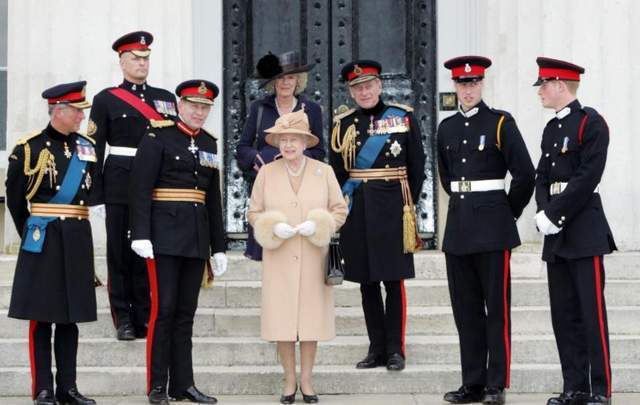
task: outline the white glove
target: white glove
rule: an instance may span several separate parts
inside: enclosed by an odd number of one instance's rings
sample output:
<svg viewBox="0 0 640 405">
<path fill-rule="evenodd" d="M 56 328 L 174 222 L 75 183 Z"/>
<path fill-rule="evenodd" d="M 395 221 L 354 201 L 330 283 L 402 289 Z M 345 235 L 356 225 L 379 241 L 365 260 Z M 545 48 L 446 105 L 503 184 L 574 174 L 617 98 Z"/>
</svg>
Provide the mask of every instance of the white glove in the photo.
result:
<svg viewBox="0 0 640 405">
<path fill-rule="evenodd" d="M 313 235 L 316 231 L 316 224 L 314 221 L 308 220 L 297 225 L 295 229 L 297 230 L 300 235 L 307 236 L 307 237 Z"/>
<path fill-rule="evenodd" d="M 153 253 L 153 248 L 152 244 L 150 240 L 133 240 L 131 244 L 131 248 L 136 254 L 145 259 L 150 258 L 154 258 Z"/>
<path fill-rule="evenodd" d="M 292 237 L 297 233 L 297 229 L 284 222 L 276 223 L 273 229 L 273 232 L 278 238 L 283 239 L 288 239 Z"/>
<path fill-rule="evenodd" d="M 93 218 L 97 218 L 103 220 L 106 218 L 106 211 L 104 203 L 99 205 L 89 207 L 90 216 Z"/>
<path fill-rule="evenodd" d="M 550 235 L 560 233 L 561 229 L 554 225 L 549 219 L 543 211 L 539 211 L 535 216 L 536 224 L 540 232 L 546 235 Z"/>
<path fill-rule="evenodd" d="M 213 267 L 213 272 L 215 276 L 221 276 L 227 271 L 227 267 L 228 261 L 225 253 L 221 252 L 213 254 L 213 258 L 215 263 L 214 269 Z"/>
</svg>

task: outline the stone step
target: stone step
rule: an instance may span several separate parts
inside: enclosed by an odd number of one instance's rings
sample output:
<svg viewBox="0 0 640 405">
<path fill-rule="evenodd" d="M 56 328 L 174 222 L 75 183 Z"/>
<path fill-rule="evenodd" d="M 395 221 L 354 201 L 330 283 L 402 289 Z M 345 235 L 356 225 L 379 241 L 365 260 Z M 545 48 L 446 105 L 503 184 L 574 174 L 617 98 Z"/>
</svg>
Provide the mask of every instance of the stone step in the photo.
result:
<svg viewBox="0 0 640 405">
<path fill-rule="evenodd" d="M 217 281 L 212 288 L 201 289 L 199 299 L 199 308 L 255 308 L 260 307 L 261 299 L 261 281 Z M 447 280 L 406 280 L 405 284 L 409 306 L 450 306 L 450 301 Z M 517 279 L 512 282 L 512 306 L 540 306 L 549 305 L 548 286 L 546 280 L 536 279 Z M 605 296 L 607 304 L 617 306 L 640 305 L 640 280 L 606 280 Z M 335 287 L 335 306 L 340 307 L 361 307 L 359 284 L 346 282 L 341 285 Z M 11 285 L 0 286 L 0 309 L 8 309 L 11 296 Z M 98 308 L 109 309 L 109 302 L 106 288 L 98 288 L 96 291 Z"/>
<path fill-rule="evenodd" d="M 276 345 L 256 337 L 236 337 L 230 338 L 200 337 L 193 339 L 193 361 L 195 366 L 255 366 L 277 365 Z M 131 342 L 120 342 L 112 338 L 80 338 L 78 357 L 78 365 L 86 367 L 117 367 L 123 365 L 145 367 L 145 340 L 138 340 Z M 459 360 L 458 335 L 422 335 L 406 337 L 406 350 L 408 364 L 418 365 L 441 364 L 456 364 Z M 320 342 L 316 359 L 316 365 L 355 365 L 368 351 L 368 338 L 364 336 L 340 336 L 328 342 Z M 512 341 L 512 359 L 513 363 L 548 364 L 555 364 L 559 362 L 554 335 L 514 335 Z M 611 335 L 610 339 L 612 363 L 640 364 L 640 335 Z M 29 364 L 27 339 L 0 339 L 0 367 L 17 367 Z"/>
<path fill-rule="evenodd" d="M 261 283 L 257 281 L 219 281 L 211 288 L 201 290 L 199 300 L 199 307 L 206 308 L 241 307 L 252 308 L 260 306 L 261 294 Z M 450 301 L 446 280 L 406 280 L 405 283 L 409 306 L 444 306 L 449 305 Z M 543 305 L 548 304 L 548 293 L 546 281 L 542 280 L 514 280 L 512 284 L 512 302 L 513 306 L 524 305 Z M 608 280 L 606 292 L 607 303 L 611 305 L 632 305 L 640 301 L 640 280 Z M 361 298 L 358 284 L 346 282 L 342 285 L 335 287 L 335 298 L 336 306 L 361 306 Z M 7 309 L 9 305 L 11 293 L 11 286 L 0 286 L 0 308 Z M 98 308 L 110 308 L 106 288 L 98 288 L 96 292 L 98 304 Z"/>
<path fill-rule="evenodd" d="M 390 372 L 383 368 L 364 370 L 358 370 L 350 366 L 318 366 L 314 368 L 314 387 L 319 394 L 361 393 L 374 394 L 411 393 L 441 393 L 460 385 L 460 371 L 457 365 L 409 365 L 403 372 Z M 196 385 L 204 392 L 222 395 L 279 395 L 282 385 L 282 370 L 280 366 L 240 366 L 228 367 L 194 367 Z M 83 393 L 89 395 L 143 395 L 146 388 L 146 370 L 142 367 L 78 367 L 78 386 Z M 511 364 L 511 389 L 515 392 L 556 392 L 561 389 L 560 367 L 554 364 Z M 30 371 L 28 367 L 0 367 L 0 392 L 6 396 L 28 395 L 31 384 Z M 612 364 L 616 392 L 636 392 L 640 383 L 640 365 Z"/>
<path fill-rule="evenodd" d="M 623 252 L 606 256 L 604 260 L 608 279 L 640 279 L 640 252 Z M 544 264 L 540 259 L 540 253 L 527 251 L 521 252 L 515 251 L 512 256 L 512 279 L 535 279 L 546 278 L 546 269 Z M 261 279 L 261 263 L 248 260 L 240 252 L 228 252 L 229 262 L 229 269 L 226 274 L 218 278 L 218 281 L 253 281 Z M 415 255 L 416 280 L 446 280 L 446 272 L 444 254 L 438 251 L 423 251 Z M 0 285 L 10 285 L 13 277 L 17 255 L 0 255 Z M 101 279 L 106 283 L 106 261 L 104 256 L 99 256 L 95 258 L 96 272 Z"/>
<path fill-rule="evenodd" d="M 195 316 L 193 336 L 209 337 L 259 336 L 260 326 L 260 308 L 199 308 Z M 456 332 L 450 307 L 435 306 L 433 307 L 408 307 L 407 312 L 407 335 L 452 335 Z M 551 321 L 548 307 L 540 306 L 524 306 L 512 308 L 512 334 L 551 333 Z M 640 334 L 640 306 L 608 306 L 609 329 L 611 334 Z M 338 335 L 365 335 L 364 319 L 361 308 L 353 307 L 336 308 L 336 330 Z M 108 310 L 102 308 L 98 313 L 98 321 L 80 324 L 80 335 L 84 338 L 114 336 L 111 318 Z M 0 338 L 26 338 L 28 322 L 7 318 L 7 310 L 0 310 Z"/>
</svg>

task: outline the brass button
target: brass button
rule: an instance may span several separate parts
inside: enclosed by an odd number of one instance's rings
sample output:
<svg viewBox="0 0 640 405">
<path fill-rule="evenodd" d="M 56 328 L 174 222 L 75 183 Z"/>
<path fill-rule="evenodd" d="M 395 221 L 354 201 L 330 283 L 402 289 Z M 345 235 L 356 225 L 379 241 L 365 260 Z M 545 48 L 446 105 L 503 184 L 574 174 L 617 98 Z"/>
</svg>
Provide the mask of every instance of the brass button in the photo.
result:
<svg viewBox="0 0 640 405">
<path fill-rule="evenodd" d="M 467 144 L 467 140 L 463 140 L 463 144 Z"/>
<path fill-rule="evenodd" d="M 461 176 L 461 180 L 464 181 L 465 179 L 464 175 L 462 178 Z"/>
<path fill-rule="evenodd" d="M 463 158 L 461 159 L 462 163 L 466 163 L 466 158 Z"/>
<path fill-rule="evenodd" d="M 552 162 L 552 166 L 555 166 L 555 162 Z"/>
<path fill-rule="evenodd" d="M 468 128 L 469 124 L 468 122 L 467 122 L 465 122 L 465 126 L 467 126 Z"/>
<path fill-rule="evenodd" d="M 79 203 L 79 205 L 84 205 L 84 201 L 82 200 L 80 200 Z"/>
<path fill-rule="evenodd" d="M 466 197 L 464 195 L 460 195 L 460 198 L 463 199 Z"/>
<path fill-rule="evenodd" d="M 122 114 L 122 117 L 125 118 L 128 116 L 126 114 Z"/>
<path fill-rule="evenodd" d="M 558 124 L 558 128 L 562 128 L 562 124 Z"/>
</svg>

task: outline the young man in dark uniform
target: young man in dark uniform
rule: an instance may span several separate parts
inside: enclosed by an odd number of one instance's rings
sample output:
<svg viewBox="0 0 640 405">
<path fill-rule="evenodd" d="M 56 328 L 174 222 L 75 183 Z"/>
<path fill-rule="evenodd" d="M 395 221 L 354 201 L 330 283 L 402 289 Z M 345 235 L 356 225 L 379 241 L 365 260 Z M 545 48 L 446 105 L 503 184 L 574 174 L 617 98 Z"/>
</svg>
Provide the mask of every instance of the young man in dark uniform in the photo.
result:
<svg viewBox="0 0 640 405">
<path fill-rule="evenodd" d="M 350 212 L 340 234 L 340 241 L 346 264 L 345 279 L 360 283 L 364 313 L 370 344 L 367 356 L 357 364 L 356 368 L 373 368 L 386 365 L 389 370 L 402 370 L 405 366 L 406 298 L 403 279 L 414 278 L 413 252 L 419 249 L 420 242 L 416 230 L 414 203 L 418 198 L 425 177 L 424 170 L 425 158 L 420 130 L 409 106 L 386 104 L 382 101 L 381 64 L 368 60 L 359 60 L 347 64 L 342 70 L 342 77 L 348 84 L 351 95 L 358 107 L 334 117 L 334 127 L 331 139 L 330 162 L 350 207 Z M 386 291 L 386 303 L 383 303 L 380 285 L 382 281 Z"/>
<path fill-rule="evenodd" d="M 29 354 L 32 378 L 32 396 L 36 405 L 55 405 L 57 401 L 70 404 L 96 404 L 93 400 L 85 397 L 78 392 L 76 384 L 76 359 L 78 344 L 78 322 L 91 322 L 96 320 L 96 299 L 94 285 L 93 243 L 87 205 L 91 202 L 97 158 L 93 139 L 77 133 L 84 116 L 83 110 L 90 107 L 84 96 L 86 81 L 57 85 L 44 91 L 41 96 L 48 100 L 50 121 L 46 129 L 20 139 L 10 156 L 6 183 L 7 205 L 22 242 L 18 256 L 8 317 L 29 320 Z M 54 350 L 56 361 L 56 389 L 54 398 L 51 350 L 52 326 L 55 322 Z"/>
<path fill-rule="evenodd" d="M 444 400 L 453 403 L 482 402 L 486 404 L 501 404 L 505 402 L 505 388 L 509 387 L 511 332 L 510 303 L 510 254 L 512 249 L 520 244 L 516 221 L 531 198 L 534 186 L 534 168 L 523 139 L 512 116 L 507 112 L 489 108 L 482 100 L 484 71 L 492 64 L 488 58 L 476 56 L 461 56 L 445 62 L 444 67 L 450 70 L 460 105 L 459 112 L 442 121 L 438 129 L 438 158 L 440 178 L 443 188 L 450 198 L 442 249 L 445 254 L 450 295 L 455 322 L 459 333 L 462 371 L 462 386 L 456 391 L 445 393 Z M 512 175 L 509 192 L 505 192 L 505 176 L 508 172 Z"/>
<path fill-rule="evenodd" d="M 213 256 L 215 263 L 214 275 L 222 275 L 226 270 L 227 262 L 223 229 L 219 172 L 221 160 L 217 152 L 216 139 L 202 128 L 219 89 L 212 83 L 204 80 L 192 80 L 181 83 L 175 90 L 179 98 L 179 118 L 174 125 L 173 121 L 155 122 L 140 143 L 133 165 L 130 193 L 130 203 L 132 215 L 132 249 L 147 261 L 151 294 L 151 312 L 147 342 L 147 357 L 148 395 L 150 403 L 168 404 L 167 383 L 169 384 L 168 394 L 175 399 L 201 403 L 217 403 L 216 399 L 200 392 L 194 385 L 191 348 L 193 321 L 206 262 Z"/>
<path fill-rule="evenodd" d="M 561 363 L 564 384 L 562 395 L 548 399 L 547 405 L 586 404 L 610 404 L 611 390 L 611 372 L 607 318 L 604 294 L 605 274 L 602 256 L 617 249 L 604 213 L 599 192 L 599 185 L 605 166 L 609 141 L 609 130 L 603 117 L 594 109 L 582 106 L 576 98 L 576 94 L 583 68 L 568 62 L 542 57 L 538 57 L 539 75 L 536 84 L 543 107 L 553 109 L 556 113 L 546 126 L 542 136 L 542 154 L 537 168 L 536 189 L 537 214 L 535 219 L 539 231 L 545 235 L 542 258 L 547 262 L 548 279 L 552 321 Z"/>
<path fill-rule="evenodd" d="M 119 86 L 105 89 L 95 96 L 89 122 L 88 133 L 96 139 L 100 168 L 99 176 L 95 179 L 95 188 L 100 194 L 100 199 L 106 206 L 106 217 L 108 290 L 112 316 L 118 340 L 131 340 L 145 337 L 149 313 L 149 289 L 144 262 L 130 250 L 128 195 L 130 169 L 137 146 L 150 124 L 150 120 L 160 120 L 176 117 L 175 96 L 166 90 L 149 86 L 146 82 L 149 70 L 150 46 L 154 37 L 145 30 L 126 34 L 114 42 L 112 48 L 118 53 L 124 80 Z M 102 168 L 107 143 L 109 147 L 109 154 Z M 104 205 L 95 210 L 101 211 L 104 218 Z"/>
</svg>

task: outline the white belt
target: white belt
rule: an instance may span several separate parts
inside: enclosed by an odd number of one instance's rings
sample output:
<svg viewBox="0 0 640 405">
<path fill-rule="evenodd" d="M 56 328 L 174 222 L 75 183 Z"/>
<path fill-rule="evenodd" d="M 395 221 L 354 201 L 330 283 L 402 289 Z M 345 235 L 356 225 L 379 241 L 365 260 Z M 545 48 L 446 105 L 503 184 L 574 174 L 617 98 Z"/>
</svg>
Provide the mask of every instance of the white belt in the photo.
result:
<svg viewBox="0 0 640 405">
<path fill-rule="evenodd" d="M 550 195 L 556 195 L 562 193 L 566 188 L 568 184 L 567 182 L 555 182 L 550 185 Z M 599 191 L 599 183 L 595 188 L 593 192 L 596 193 L 600 192 Z"/>
<path fill-rule="evenodd" d="M 111 155 L 124 156 L 128 156 L 132 157 L 136 155 L 137 148 L 127 147 L 114 146 L 110 146 L 109 150 L 109 154 Z"/>
<path fill-rule="evenodd" d="M 505 183 L 504 179 L 491 179 L 489 180 L 463 181 L 452 181 L 450 184 L 452 192 L 479 192 L 483 191 L 504 190 L 505 188 Z"/>
</svg>

